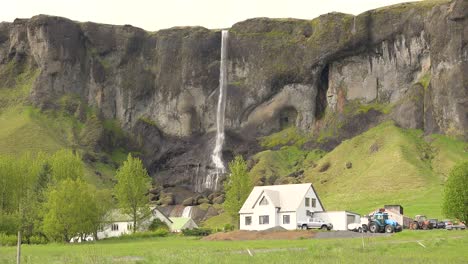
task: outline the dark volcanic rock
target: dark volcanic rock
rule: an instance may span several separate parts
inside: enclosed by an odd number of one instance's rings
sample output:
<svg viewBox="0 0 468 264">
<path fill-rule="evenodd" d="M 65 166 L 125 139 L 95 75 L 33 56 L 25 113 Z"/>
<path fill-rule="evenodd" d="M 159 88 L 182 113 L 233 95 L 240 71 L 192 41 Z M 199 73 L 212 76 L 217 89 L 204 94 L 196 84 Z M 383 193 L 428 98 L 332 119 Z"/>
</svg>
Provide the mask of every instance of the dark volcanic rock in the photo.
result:
<svg viewBox="0 0 468 264">
<path fill-rule="evenodd" d="M 303 130 L 316 131 L 326 128 L 325 113 L 340 116 L 353 104 L 370 105 L 374 104 L 394 106 L 389 114 L 377 111 L 369 111 L 354 116 L 340 127 L 339 137 L 330 139 L 322 148 L 329 150 L 347 138 L 365 130 L 384 119 L 392 118 L 403 128 L 422 128 L 427 133 L 439 132 L 467 137 L 468 125 L 467 107 L 468 25 L 466 0 L 448 2 L 423 1 L 396 5 L 366 12 L 358 16 L 336 13 L 327 14 L 311 20 L 256 18 L 237 23 L 231 27 L 228 48 L 228 84 L 226 118 L 226 142 L 223 154 L 226 161 L 238 154 L 248 156 L 259 149 L 255 137 L 277 131 L 292 124 Z M 88 105 L 96 109 L 103 118 L 117 119 L 124 129 L 133 135 L 131 144 L 141 151 L 145 163 L 154 177 L 164 186 L 180 186 L 199 192 L 206 191 L 205 183 L 211 167 L 211 153 L 213 148 L 218 92 L 221 31 L 195 27 L 182 27 L 152 32 L 129 26 L 118 26 L 76 22 L 63 18 L 40 15 L 29 19 L 18 19 L 11 23 L 0 23 L 0 73 L 9 72 L 0 77 L 3 86 L 11 87 L 17 75 L 26 67 L 37 68 L 39 73 L 32 87 L 31 99 L 34 104 L 43 108 L 53 107 L 61 96 L 73 94 L 79 97 Z M 4 71 L 13 64 L 17 66 L 11 71 Z M 224 175 L 217 186 L 221 186 Z"/>
</svg>

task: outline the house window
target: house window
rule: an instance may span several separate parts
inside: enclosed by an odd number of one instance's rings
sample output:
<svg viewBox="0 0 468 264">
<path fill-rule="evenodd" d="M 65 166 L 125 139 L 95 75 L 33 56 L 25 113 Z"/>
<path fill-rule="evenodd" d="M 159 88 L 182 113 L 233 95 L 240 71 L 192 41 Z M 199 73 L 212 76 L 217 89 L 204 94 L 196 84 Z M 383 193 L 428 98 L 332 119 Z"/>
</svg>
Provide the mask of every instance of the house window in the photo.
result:
<svg viewBox="0 0 468 264">
<path fill-rule="evenodd" d="M 312 207 L 316 207 L 316 199 L 314 198 L 311 199 L 312 203 Z"/>
<path fill-rule="evenodd" d="M 114 231 L 118 231 L 119 229 L 119 225 L 117 224 L 112 224 L 111 226 L 111 230 Z"/>
<path fill-rule="evenodd" d="M 127 225 L 127 230 L 133 230 L 133 224 L 129 223 Z"/>
<path fill-rule="evenodd" d="M 260 202 L 259 205 L 268 205 L 268 199 L 267 201 L 266 197 L 263 197 Z"/>
<path fill-rule="evenodd" d="M 290 224 L 290 215 L 283 215 L 283 224 Z"/>
<path fill-rule="evenodd" d="M 269 224 L 269 216 L 267 215 L 263 215 L 265 216 L 259 216 L 259 224 Z"/>
<path fill-rule="evenodd" d="M 252 221 L 252 217 L 250 216 L 246 216 L 245 219 L 245 223 L 246 227 L 247 225 L 251 225 Z"/>
<path fill-rule="evenodd" d="M 305 198 L 305 206 L 308 207 L 310 206 L 310 198 Z"/>
</svg>

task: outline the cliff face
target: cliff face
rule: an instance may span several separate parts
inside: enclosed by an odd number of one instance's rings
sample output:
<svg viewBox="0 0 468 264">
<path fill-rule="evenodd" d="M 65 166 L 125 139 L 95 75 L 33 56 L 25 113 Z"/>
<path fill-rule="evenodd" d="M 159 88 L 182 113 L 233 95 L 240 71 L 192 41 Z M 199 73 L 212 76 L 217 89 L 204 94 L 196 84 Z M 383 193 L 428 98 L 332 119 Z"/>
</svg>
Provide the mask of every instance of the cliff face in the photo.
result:
<svg viewBox="0 0 468 264">
<path fill-rule="evenodd" d="M 468 8 L 465 0 L 448 2 L 426 1 L 400 5 L 369 11 L 357 16 L 335 13 L 326 14 L 310 21 L 289 19 L 285 20 L 259 18 L 237 23 L 230 30 L 228 54 L 229 65 L 226 119 L 227 140 L 224 155 L 228 160 L 233 154 L 255 152 L 255 136 L 270 134 L 292 124 L 304 131 L 320 131 L 327 126 L 324 115 L 342 115 L 350 104 L 387 105 L 391 110 L 386 118 L 392 118 L 403 127 L 423 129 L 427 133 L 445 133 L 467 137 L 468 125 L 467 107 L 468 41 Z M 64 18 L 40 15 L 29 19 L 0 24 L 0 69 L 14 66 L 16 75 L 28 67 L 38 68 L 39 73 L 31 91 L 31 99 L 34 104 L 43 108 L 53 107 L 57 99 L 66 94 L 78 95 L 90 106 L 98 110 L 104 118 L 117 119 L 123 128 L 139 139 L 146 163 L 153 174 L 166 184 L 185 185 L 196 191 L 203 191 L 214 141 L 221 38 L 220 32 L 198 27 L 174 28 L 151 33 L 131 26 L 117 26 L 75 22 Z M 1 75 L 6 87 L 14 80 Z"/>
</svg>

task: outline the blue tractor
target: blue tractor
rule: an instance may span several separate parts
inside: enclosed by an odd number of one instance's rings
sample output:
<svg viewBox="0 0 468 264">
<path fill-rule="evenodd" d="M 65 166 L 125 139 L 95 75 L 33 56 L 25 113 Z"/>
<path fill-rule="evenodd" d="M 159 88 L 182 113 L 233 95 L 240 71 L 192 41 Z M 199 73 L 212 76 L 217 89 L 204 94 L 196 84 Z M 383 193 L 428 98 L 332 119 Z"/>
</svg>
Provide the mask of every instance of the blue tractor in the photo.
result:
<svg viewBox="0 0 468 264">
<path fill-rule="evenodd" d="M 369 220 L 368 228 L 371 233 L 382 233 L 384 232 L 389 233 L 398 232 L 402 231 L 402 226 L 398 224 L 395 220 L 389 219 L 388 214 L 388 213 L 379 211 L 379 212 L 374 213 L 373 217 Z"/>
</svg>

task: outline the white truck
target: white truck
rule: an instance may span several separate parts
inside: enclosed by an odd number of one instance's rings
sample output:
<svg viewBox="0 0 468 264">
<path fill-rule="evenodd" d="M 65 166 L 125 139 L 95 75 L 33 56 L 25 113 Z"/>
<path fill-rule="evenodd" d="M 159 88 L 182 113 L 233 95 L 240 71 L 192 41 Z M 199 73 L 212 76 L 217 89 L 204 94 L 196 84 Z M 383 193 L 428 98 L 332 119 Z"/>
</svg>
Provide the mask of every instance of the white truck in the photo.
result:
<svg viewBox="0 0 468 264">
<path fill-rule="evenodd" d="M 297 227 L 300 229 L 306 230 L 309 229 L 319 229 L 326 230 L 330 231 L 333 227 L 333 225 L 331 223 L 323 221 L 322 219 L 316 218 L 308 218 L 305 222 L 301 222 L 301 221 L 297 223 Z"/>
</svg>

